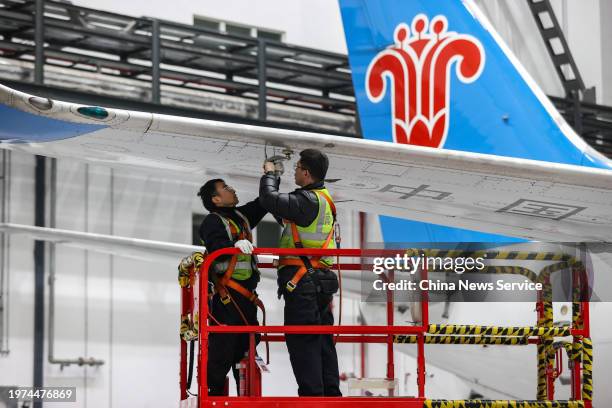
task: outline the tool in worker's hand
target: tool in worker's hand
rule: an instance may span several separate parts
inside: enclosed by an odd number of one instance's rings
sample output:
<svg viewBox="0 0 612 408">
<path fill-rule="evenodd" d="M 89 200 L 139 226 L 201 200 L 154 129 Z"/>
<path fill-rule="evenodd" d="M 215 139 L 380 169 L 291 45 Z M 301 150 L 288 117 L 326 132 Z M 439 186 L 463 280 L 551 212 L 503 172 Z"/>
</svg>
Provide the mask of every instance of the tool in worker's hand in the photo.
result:
<svg viewBox="0 0 612 408">
<path fill-rule="evenodd" d="M 290 160 L 292 151 L 288 149 L 283 150 L 284 155 L 274 155 L 268 158 L 267 141 L 264 147 L 264 158 L 265 156 L 264 166 L 266 162 L 270 162 L 274 164 L 274 174 L 278 177 L 282 176 L 284 172 L 284 166 L 283 161 Z M 275 153 L 275 149 L 273 149 L 273 153 Z"/>
<path fill-rule="evenodd" d="M 286 148 L 282 151 L 283 155 L 279 155 L 275 154 L 277 149 L 273 149 L 274 155 L 268 158 L 267 141 L 264 148 L 264 156 L 265 158 L 264 163 L 269 162 L 273 163 L 275 168 L 274 172 L 277 177 L 283 176 L 284 170 L 284 166 L 283 162 L 291 160 L 293 152 L 291 149 Z"/>
<path fill-rule="evenodd" d="M 275 176 L 279 176 L 283 175 L 284 171 L 284 166 L 283 161 L 287 159 L 284 156 L 276 155 L 269 158 L 268 157 L 268 161 L 270 161 L 274 163 L 275 169 Z"/>
<path fill-rule="evenodd" d="M 274 172 L 276 176 L 281 176 L 284 172 L 284 166 L 283 161 L 287 159 L 283 156 L 279 155 L 276 155 L 265 159 L 265 162 L 270 162 L 274 164 L 274 168 L 275 168 Z"/>
</svg>

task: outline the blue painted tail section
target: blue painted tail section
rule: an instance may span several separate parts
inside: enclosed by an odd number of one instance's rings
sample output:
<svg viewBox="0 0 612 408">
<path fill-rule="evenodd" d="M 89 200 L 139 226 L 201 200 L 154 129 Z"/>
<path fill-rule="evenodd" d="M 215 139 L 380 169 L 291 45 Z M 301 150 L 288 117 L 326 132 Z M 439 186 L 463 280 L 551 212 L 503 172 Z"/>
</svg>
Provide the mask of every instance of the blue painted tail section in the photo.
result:
<svg viewBox="0 0 612 408">
<path fill-rule="evenodd" d="M 521 67 L 471 0 L 339 0 L 340 4 L 362 131 L 365 138 L 512 157 L 612 169 L 610 161 L 585 144 L 563 120 L 547 98 Z M 385 241 L 508 241 L 500 236 L 381 217 Z"/>
</svg>

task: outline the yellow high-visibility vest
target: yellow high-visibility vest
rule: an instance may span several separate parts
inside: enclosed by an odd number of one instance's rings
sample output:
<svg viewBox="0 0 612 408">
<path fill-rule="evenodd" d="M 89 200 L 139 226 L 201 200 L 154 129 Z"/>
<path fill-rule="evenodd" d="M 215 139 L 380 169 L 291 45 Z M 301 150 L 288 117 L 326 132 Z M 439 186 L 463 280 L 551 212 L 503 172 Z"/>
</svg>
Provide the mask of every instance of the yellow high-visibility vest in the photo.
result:
<svg viewBox="0 0 612 408">
<path fill-rule="evenodd" d="M 322 248 L 334 226 L 335 216 L 332 209 L 324 195 L 333 201 L 327 189 L 323 188 L 318 190 L 312 190 L 317 196 L 319 207 L 317 216 L 310 225 L 303 227 L 296 224 L 300 239 L 304 248 Z M 285 222 L 280 241 L 279 248 L 296 248 L 294 241 L 290 222 Z M 321 257 L 320 262 L 328 266 L 333 265 L 333 257 Z M 331 239 L 327 248 L 332 249 L 336 248 L 335 240 Z M 295 256 L 284 256 L 280 259 L 293 258 L 299 258 Z"/>
<path fill-rule="evenodd" d="M 242 227 L 232 220 L 217 213 L 212 213 L 217 215 L 225 226 L 229 239 L 233 242 L 243 239 L 247 239 L 252 242 L 252 235 L 250 225 L 247 218 L 237 210 L 234 210 L 237 215 L 244 220 L 243 227 Z M 251 278 L 253 271 L 253 259 L 252 255 L 241 253 L 237 255 L 237 260 L 234 271 L 231 277 L 236 280 L 245 280 Z M 229 267 L 230 260 L 220 262 L 216 260 L 213 264 L 214 271 L 218 274 L 223 274 Z"/>
</svg>

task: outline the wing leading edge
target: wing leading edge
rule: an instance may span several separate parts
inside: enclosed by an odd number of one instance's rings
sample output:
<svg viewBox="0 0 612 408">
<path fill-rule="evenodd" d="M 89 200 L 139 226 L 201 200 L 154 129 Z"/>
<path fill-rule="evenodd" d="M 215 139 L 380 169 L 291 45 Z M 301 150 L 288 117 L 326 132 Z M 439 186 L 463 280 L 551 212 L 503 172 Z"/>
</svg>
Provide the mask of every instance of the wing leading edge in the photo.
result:
<svg viewBox="0 0 612 408">
<path fill-rule="evenodd" d="M 329 154 L 331 162 L 328 184 L 341 206 L 425 222 L 539 240 L 568 241 L 608 241 L 612 239 L 612 171 L 571 165 L 390 143 L 381 141 L 354 139 L 322 134 L 97 107 L 91 107 L 39 98 L 0 86 L 0 123 L 12 122 L 10 127 L 0 126 L 0 147 L 61 158 L 70 158 L 109 165 L 142 167 L 199 181 L 206 176 L 221 175 L 246 188 L 256 190 L 265 149 L 284 153 L 291 162 L 295 153 L 305 148 L 319 148 Z M 53 125 L 55 136 L 50 134 L 46 122 Z M 34 119 L 42 128 L 31 127 Z M 21 112 L 15 120 L 15 109 Z"/>
</svg>

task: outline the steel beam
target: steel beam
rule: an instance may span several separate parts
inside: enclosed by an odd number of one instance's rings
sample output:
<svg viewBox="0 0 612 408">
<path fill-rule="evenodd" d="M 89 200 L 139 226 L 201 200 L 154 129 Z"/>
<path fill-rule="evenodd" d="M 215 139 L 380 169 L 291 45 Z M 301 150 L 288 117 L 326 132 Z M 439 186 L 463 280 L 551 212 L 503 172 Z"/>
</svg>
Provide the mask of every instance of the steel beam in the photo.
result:
<svg viewBox="0 0 612 408">
<path fill-rule="evenodd" d="M 44 292 L 45 286 L 44 282 L 45 278 L 45 246 L 44 241 L 36 240 L 34 246 L 34 290 L 34 334 L 33 367 L 33 387 L 43 387 L 44 383 L 44 343 L 45 309 L 44 302 L 45 296 Z M 36 156 L 35 173 L 35 226 L 45 227 L 46 158 L 43 156 Z M 34 408 L 42 408 L 42 402 L 34 401 Z"/>
<path fill-rule="evenodd" d="M 34 17 L 35 21 L 35 73 L 34 80 L 36 84 L 42 85 L 44 82 L 44 66 L 45 62 L 44 53 L 44 0 L 36 0 Z"/>
<path fill-rule="evenodd" d="M 267 94 L 266 81 L 266 41 L 260 38 L 258 42 L 257 61 L 258 87 L 258 119 L 265 122 L 267 115 L 267 111 L 266 98 Z"/>
<path fill-rule="evenodd" d="M 152 52 L 151 56 L 152 70 L 152 74 L 151 91 L 152 89 L 151 99 L 153 103 L 158 104 L 161 102 L 161 93 L 160 82 L 161 72 L 160 68 L 161 52 L 161 44 L 160 35 L 161 33 L 159 20 L 153 18 L 152 23 L 151 32 Z"/>
</svg>

